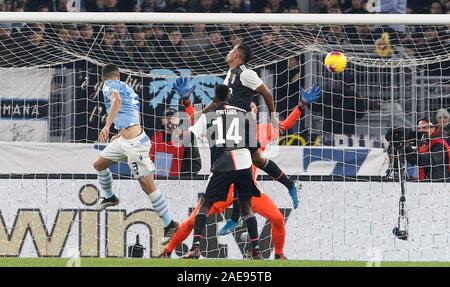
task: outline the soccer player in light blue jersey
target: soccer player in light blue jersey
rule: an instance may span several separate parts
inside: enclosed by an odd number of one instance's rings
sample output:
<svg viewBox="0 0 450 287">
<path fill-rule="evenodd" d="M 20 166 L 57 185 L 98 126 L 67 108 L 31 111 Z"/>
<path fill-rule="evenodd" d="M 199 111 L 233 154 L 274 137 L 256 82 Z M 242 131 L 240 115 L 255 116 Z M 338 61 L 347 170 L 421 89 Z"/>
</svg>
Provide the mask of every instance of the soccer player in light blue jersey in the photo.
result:
<svg viewBox="0 0 450 287">
<path fill-rule="evenodd" d="M 105 125 L 99 135 L 99 142 L 107 142 L 109 139 L 109 132 L 110 128 L 113 123 L 119 133 L 111 139 L 109 144 L 95 161 L 93 165 L 97 171 L 99 183 L 105 194 L 105 196 L 98 209 L 103 210 L 108 207 L 117 205 L 120 201 L 114 194 L 112 188 L 112 183 L 113 179 L 109 166 L 121 161 L 127 161 L 134 178 L 138 180 L 143 190 L 147 195 L 151 201 L 154 209 L 162 219 L 164 224 L 164 236 L 162 244 L 167 244 L 175 232 L 178 228 L 178 223 L 172 220 L 168 208 L 166 199 L 156 186 L 153 173 L 155 168 L 149 156 L 150 142 L 149 138 L 143 130 L 140 123 L 140 104 L 138 96 L 130 85 L 120 81 L 120 73 L 118 67 L 112 64 L 106 64 L 102 70 L 103 84 L 103 95 L 107 113 L 107 117 Z"/>
</svg>

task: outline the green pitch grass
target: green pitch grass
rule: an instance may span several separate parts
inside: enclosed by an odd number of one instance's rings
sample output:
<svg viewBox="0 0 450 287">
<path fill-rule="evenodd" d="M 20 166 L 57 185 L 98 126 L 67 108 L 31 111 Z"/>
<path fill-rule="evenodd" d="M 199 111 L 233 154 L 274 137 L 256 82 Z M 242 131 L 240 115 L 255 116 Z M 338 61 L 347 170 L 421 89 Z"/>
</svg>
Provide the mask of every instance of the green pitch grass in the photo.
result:
<svg viewBox="0 0 450 287">
<path fill-rule="evenodd" d="M 108 258 L 82 258 L 80 261 L 81 267 L 366 267 L 367 262 L 355 261 L 307 261 L 293 260 L 283 261 L 267 260 L 263 261 L 243 260 L 214 260 L 210 259 L 194 260 L 164 259 L 142 259 Z M 66 267 L 69 259 L 63 258 L 0 258 L 0 267 Z M 450 262 L 382 262 L 380 267 L 450 267 Z"/>
</svg>

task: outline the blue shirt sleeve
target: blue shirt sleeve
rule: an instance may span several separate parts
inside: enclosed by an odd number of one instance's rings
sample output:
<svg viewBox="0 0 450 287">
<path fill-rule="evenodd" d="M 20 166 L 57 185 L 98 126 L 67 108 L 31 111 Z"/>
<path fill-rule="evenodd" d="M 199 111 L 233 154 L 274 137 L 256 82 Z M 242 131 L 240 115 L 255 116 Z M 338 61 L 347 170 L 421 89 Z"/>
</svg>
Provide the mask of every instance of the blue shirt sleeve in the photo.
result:
<svg viewBox="0 0 450 287">
<path fill-rule="evenodd" d="M 110 99 L 109 98 L 114 91 L 120 93 L 120 87 L 119 87 L 117 82 L 110 81 L 106 81 L 108 82 L 105 82 L 102 89 L 104 98 Z"/>
</svg>

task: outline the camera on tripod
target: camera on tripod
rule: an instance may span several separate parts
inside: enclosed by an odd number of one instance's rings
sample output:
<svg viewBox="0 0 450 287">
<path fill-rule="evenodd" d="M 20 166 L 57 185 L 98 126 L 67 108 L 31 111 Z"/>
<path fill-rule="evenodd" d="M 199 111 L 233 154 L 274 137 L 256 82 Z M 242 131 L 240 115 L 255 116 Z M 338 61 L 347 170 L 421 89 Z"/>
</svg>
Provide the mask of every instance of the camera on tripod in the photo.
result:
<svg viewBox="0 0 450 287">
<path fill-rule="evenodd" d="M 388 130 L 385 137 L 389 144 L 388 148 L 389 162 L 389 167 L 386 173 L 386 178 L 399 182 L 401 187 L 401 196 L 399 200 L 399 215 L 397 225 L 393 229 L 394 236 L 401 240 L 409 240 L 408 226 L 409 220 L 407 216 L 406 207 L 406 191 L 405 182 L 408 178 L 406 167 L 406 151 L 411 145 L 415 145 L 416 135 L 413 131 L 404 127 L 397 127 Z"/>
<path fill-rule="evenodd" d="M 415 132 L 410 129 L 403 127 L 396 127 L 388 130 L 386 134 L 385 133 L 385 138 L 389 144 L 387 150 L 389 157 L 389 167 L 386 173 L 386 177 L 391 178 L 397 178 L 405 167 L 405 157 L 406 149 L 410 147 L 416 145 L 416 136 Z M 403 175 L 407 177 L 406 171 Z"/>
</svg>

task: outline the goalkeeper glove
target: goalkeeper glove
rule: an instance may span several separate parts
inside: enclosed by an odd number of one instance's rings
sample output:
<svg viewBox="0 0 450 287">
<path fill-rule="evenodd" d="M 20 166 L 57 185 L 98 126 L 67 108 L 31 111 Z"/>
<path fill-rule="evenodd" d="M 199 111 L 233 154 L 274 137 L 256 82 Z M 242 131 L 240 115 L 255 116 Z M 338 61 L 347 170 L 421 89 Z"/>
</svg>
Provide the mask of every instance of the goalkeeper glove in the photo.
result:
<svg viewBox="0 0 450 287">
<path fill-rule="evenodd" d="M 197 87 L 194 85 L 189 87 L 188 85 L 189 85 L 188 79 L 184 77 L 179 77 L 175 82 L 173 86 L 173 89 L 180 95 L 183 100 L 186 100 L 190 98 L 190 96 L 195 89 Z"/>
<path fill-rule="evenodd" d="M 314 84 L 312 88 L 308 91 L 305 91 L 302 87 L 300 88 L 301 100 L 304 104 L 309 104 L 315 102 L 320 99 L 321 95 L 321 91 L 320 87 L 315 84 Z"/>
</svg>

